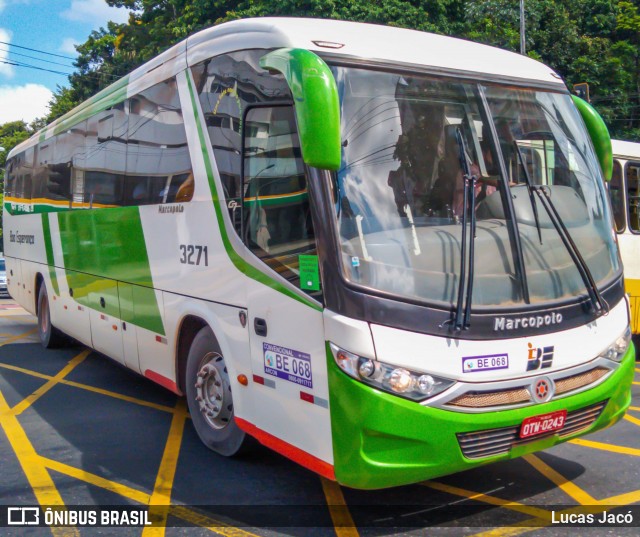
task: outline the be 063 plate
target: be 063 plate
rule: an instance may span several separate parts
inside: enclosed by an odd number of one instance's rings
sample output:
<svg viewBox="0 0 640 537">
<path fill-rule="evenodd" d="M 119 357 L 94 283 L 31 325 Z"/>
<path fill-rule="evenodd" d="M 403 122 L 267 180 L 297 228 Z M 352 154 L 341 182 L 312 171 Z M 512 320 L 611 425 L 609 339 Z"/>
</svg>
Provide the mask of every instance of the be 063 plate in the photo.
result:
<svg viewBox="0 0 640 537">
<path fill-rule="evenodd" d="M 521 424 L 519 438 L 526 438 L 549 433 L 562 429 L 565 423 L 567 413 L 566 409 L 554 412 L 527 418 Z"/>
</svg>

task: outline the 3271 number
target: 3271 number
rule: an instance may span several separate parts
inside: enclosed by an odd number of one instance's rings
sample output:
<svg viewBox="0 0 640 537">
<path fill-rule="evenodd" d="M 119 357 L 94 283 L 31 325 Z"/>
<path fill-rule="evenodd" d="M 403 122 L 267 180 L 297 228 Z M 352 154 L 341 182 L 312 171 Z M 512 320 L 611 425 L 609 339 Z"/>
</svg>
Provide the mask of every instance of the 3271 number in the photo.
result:
<svg viewBox="0 0 640 537">
<path fill-rule="evenodd" d="M 187 245 L 181 244 L 179 246 L 181 254 L 180 263 L 191 265 L 201 265 L 208 266 L 208 250 L 207 246 L 195 245 Z"/>
</svg>

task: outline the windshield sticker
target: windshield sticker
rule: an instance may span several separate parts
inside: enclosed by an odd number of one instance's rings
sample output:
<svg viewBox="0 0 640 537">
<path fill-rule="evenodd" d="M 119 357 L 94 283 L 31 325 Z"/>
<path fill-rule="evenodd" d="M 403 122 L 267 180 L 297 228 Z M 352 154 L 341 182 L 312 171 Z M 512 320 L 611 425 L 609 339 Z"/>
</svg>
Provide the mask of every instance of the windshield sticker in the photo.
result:
<svg viewBox="0 0 640 537">
<path fill-rule="evenodd" d="M 263 344 L 264 358 L 264 369 L 266 374 L 271 375 L 308 388 L 313 388 L 312 377 L 311 358 L 309 354 L 264 342 Z"/>
<path fill-rule="evenodd" d="M 469 373 L 483 371 L 487 371 L 505 369 L 509 369 L 509 359 L 508 354 L 493 354 L 495 355 L 490 355 L 467 357 L 463 357 L 462 362 L 462 369 L 463 373 Z"/>
</svg>

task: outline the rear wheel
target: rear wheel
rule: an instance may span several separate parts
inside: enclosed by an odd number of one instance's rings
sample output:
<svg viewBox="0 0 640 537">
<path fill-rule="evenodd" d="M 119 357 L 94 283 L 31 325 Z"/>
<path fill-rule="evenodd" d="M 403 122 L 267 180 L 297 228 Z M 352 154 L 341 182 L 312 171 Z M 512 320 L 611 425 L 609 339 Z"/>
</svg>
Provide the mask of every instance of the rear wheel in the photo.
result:
<svg viewBox="0 0 640 537">
<path fill-rule="evenodd" d="M 208 326 L 199 331 L 194 339 L 188 354 L 186 374 L 186 396 L 191 417 L 198 436 L 208 448 L 224 456 L 232 456 L 239 451 L 245 441 L 245 433 L 235 424 L 230 382 L 225 362 L 214 334 Z"/>
<path fill-rule="evenodd" d="M 38 306 L 37 310 L 38 316 L 38 333 L 41 344 L 46 348 L 55 348 L 61 346 L 65 341 L 65 335 L 51 324 L 51 320 L 48 294 L 44 282 L 40 288 L 38 296 Z"/>
</svg>

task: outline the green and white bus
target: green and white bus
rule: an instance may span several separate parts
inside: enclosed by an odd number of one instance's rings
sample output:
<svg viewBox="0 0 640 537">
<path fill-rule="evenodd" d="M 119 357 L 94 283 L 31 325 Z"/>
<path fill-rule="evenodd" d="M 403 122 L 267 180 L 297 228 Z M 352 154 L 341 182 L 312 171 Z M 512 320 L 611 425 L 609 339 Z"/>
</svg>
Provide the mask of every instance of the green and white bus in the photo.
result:
<svg viewBox="0 0 640 537">
<path fill-rule="evenodd" d="M 131 73 L 16 147 L 8 158 L 4 207 L 5 251 L 11 296 L 37 317 L 43 346 L 55 346 L 65 333 L 187 399 L 195 429 L 206 446 L 223 455 L 236 454 L 247 435 L 325 477 L 355 488 L 380 488 L 410 483 L 533 452 L 616 423 L 628 408 L 634 365 L 622 271 L 600 164 L 611 165 L 608 133 L 598 132 L 599 118 L 584 102 L 572 98 L 557 73 L 530 58 L 470 42 L 404 29 L 327 20 L 265 18 L 230 22 L 197 33 Z"/>
<path fill-rule="evenodd" d="M 613 160 L 613 172 L 609 187 L 616 231 L 624 269 L 626 291 L 629 296 L 631 315 L 631 329 L 634 336 L 640 334 L 640 265 L 638 261 L 640 257 L 640 143 L 618 140 L 612 140 Z"/>
</svg>

